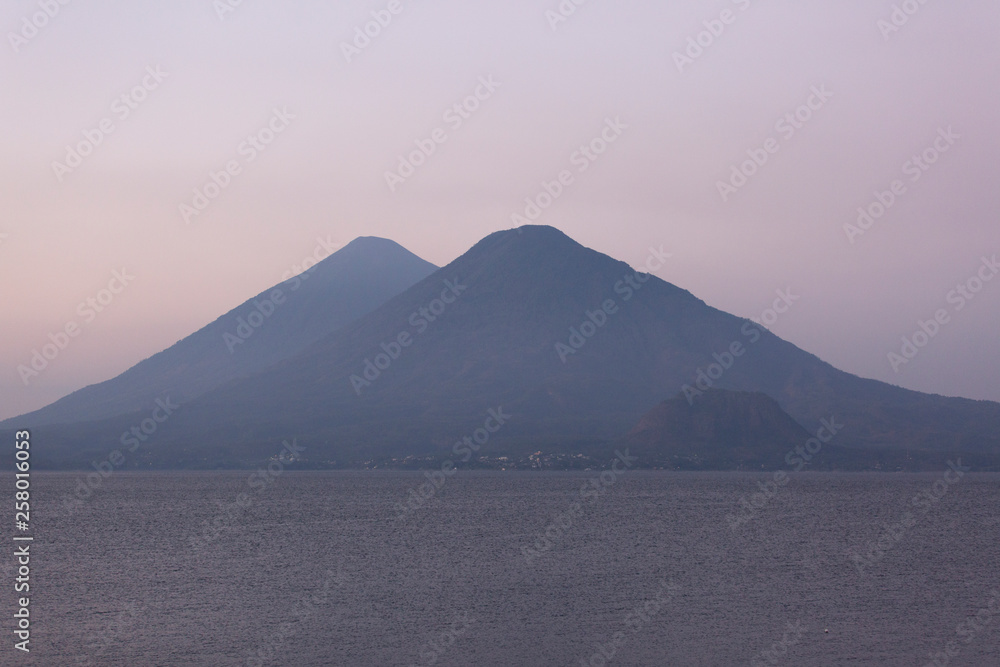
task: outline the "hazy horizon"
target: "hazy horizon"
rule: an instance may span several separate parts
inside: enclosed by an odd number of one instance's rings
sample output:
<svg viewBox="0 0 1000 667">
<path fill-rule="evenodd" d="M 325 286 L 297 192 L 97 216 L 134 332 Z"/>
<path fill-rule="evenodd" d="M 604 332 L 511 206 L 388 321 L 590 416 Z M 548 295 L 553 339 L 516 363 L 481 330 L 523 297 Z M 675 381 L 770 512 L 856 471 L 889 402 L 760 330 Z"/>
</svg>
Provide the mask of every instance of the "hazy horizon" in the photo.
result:
<svg viewBox="0 0 1000 667">
<path fill-rule="evenodd" d="M 559 3 L 514 2 L 499 6 L 399 3 L 401 9 L 365 48 L 343 49 L 388 1 L 304 7 L 245 2 L 220 16 L 211 1 L 98 7 L 69 2 L 32 34 L 24 24 L 41 11 L 37 2 L 18 0 L 0 10 L 6 45 L 0 60 L 0 81 L 9 95 L 0 115 L 6 127 L 0 169 L 7 186 L 0 195 L 0 270 L 5 308 L 0 366 L 0 419 L 37 409 L 86 385 L 104 381 L 172 344 L 285 277 L 319 248 L 341 247 L 360 235 L 385 237 L 443 267 L 487 234 L 521 224 L 511 218 L 567 169 L 574 179 L 532 224 L 552 225 L 586 246 L 641 268 L 651 246 L 672 254 L 657 276 L 732 314 L 757 318 L 782 289 L 801 298 L 770 327 L 777 335 L 845 371 L 921 391 L 1000 401 L 996 315 L 1000 310 L 1000 280 L 989 282 L 959 309 L 952 290 L 976 276 L 983 259 L 1000 253 L 1000 195 L 991 183 L 1000 135 L 992 83 L 1000 72 L 999 6 L 985 2 L 922 5 L 897 31 L 885 32 L 896 2 L 823 6 L 741 0 L 668 6 L 587 2 L 564 21 L 549 23 Z M 17 369 L 72 320 L 81 332 L 27 387 Z M 950 318 L 913 360 L 894 371 L 886 356 L 943 308 Z M 123 270 L 134 277 L 91 322 L 77 309 Z M 887 213 L 862 234 L 844 229 L 898 180 L 902 183 Z M 446 138 L 409 177 L 386 180 L 400 159 L 434 136 Z M 197 215 L 182 208 L 234 162 L 227 186 Z M 753 155 L 763 162 L 745 184 L 721 193 L 718 184 Z M 602 133 L 614 137 L 604 153 L 582 163 L 576 151 Z M 692 37 L 717 29 L 701 55 L 677 64 Z M 67 150 L 100 134 L 97 147 L 68 169 Z M 936 144 L 943 154 L 925 169 L 912 159 Z M 258 148 L 246 138 L 267 128 L 274 142 Z M 807 120 L 782 119 L 811 102 Z M 472 95 L 471 112 L 452 109 Z"/>
</svg>

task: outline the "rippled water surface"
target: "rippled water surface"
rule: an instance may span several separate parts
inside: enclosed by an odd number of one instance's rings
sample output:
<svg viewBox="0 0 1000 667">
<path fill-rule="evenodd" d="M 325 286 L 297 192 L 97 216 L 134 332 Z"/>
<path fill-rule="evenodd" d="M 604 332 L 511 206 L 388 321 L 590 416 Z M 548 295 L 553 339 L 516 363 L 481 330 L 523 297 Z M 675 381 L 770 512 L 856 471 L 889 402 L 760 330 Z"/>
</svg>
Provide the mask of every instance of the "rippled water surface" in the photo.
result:
<svg viewBox="0 0 1000 667">
<path fill-rule="evenodd" d="M 426 480 L 422 473 L 386 472 L 283 473 L 264 482 L 245 473 L 116 473 L 70 514 L 62 504 L 81 476 L 67 473 L 34 475 L 31 655 L 3 648 L 3 664 L 88 665 L 600 665 L 612 654 L 610 665 L 927 665 L 935 653 L 952 650 L 948 665 L 1000 665 L 1000 475 L 967 475 L 949 485 L 938 475 L 796 475 L 769 499 L 751 496 L 771 477 L 728 473 L 627 472 L 606 486 L 588 484 L 598 473 L 458 472 L 429 501 L 400 518 L 400 505 Z M 14 609 L 12 585 L 4 585 L 4 609 Z M 764 504 L 748 517 L 740 499 Z M 14 580 L 9 557 L 0 567 L 7 581 Z M 929 500 L 936 481 L 942 497 Z"/>
</svg>

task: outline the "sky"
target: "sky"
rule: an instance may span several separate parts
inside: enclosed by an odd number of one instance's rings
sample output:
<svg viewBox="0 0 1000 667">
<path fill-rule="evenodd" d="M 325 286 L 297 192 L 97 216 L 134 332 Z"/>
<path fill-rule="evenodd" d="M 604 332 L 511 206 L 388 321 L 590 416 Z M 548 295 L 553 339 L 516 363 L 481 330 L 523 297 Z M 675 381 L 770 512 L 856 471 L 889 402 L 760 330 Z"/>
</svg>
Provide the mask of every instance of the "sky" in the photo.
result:
<svg viewBox="0 0 1000 667">
<path fill-rule="evenodd" d="M 510 0 L 502 3 L 383 1 L 322 3 L 213 0 L 73 2 L 10 0 L 0 8 L 0 298 L 0 419 L 36 409 L 84 386 L 113 377 L 296 271 L 303 261 L 365 235 L 389 237 L 428 261 L 444 266 L 489 233 L 528 222 L 555 226 L 583 244 L 641 268 L 654 247 L 672 255 L 655 274 L 727 312 L 760 319 L 782 290 L 794 304 L 769 324 L 771 331 L 844 370 L 921 391 L 1000 401 L 1000 282 L 990 261 L 1000 253 L 1000 190 L 997 186 L 1000 4 L 989 0 L 950 2 L 720 0 L 702 2 Z M 63 345 L 36 376 L 18 370 L 48 343 Z"/>
</svg>

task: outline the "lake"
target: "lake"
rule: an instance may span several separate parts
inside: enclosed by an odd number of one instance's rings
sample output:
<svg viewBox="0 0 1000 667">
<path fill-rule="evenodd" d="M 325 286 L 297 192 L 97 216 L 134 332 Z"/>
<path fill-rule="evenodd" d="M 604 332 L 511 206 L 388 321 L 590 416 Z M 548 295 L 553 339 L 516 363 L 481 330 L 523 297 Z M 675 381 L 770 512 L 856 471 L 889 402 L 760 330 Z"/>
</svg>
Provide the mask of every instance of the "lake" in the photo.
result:
<svg viewBox="0 0 1000 667">
<path fill-rule="evenodd" d="M 1000 475 L 944 471 L 937 474 L 792 474 L 779 485 L 771 474 L 631 471 L 616 472 L 458 472 L 452 475 L 399 472 L 228 472 L 114 473 L 73 508 L 65 502 L 85 473 L 33 473 L 32 628 L 30 656 L 4 647 L 2 664 L 136 665 L 914 665 L 998 665 L 1000 657 Z M 13 586 L 6 585 L 3 608 L 14 608 Z M 0 569 L 13 582 L 12 557 Z"/>
</svg>

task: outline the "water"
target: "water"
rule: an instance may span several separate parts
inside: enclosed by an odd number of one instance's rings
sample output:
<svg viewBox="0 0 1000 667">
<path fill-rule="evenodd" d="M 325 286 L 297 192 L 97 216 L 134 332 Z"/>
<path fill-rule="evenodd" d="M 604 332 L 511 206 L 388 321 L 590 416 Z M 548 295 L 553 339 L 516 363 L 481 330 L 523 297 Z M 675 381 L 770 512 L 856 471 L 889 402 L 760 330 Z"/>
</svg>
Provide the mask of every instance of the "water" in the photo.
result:
<svg viewBox="0 0 1000 667">
<path fill-rule="evenodd" d="M 425 480 L 423 473 L 381 472 L 292 473 L 248 481 L 248 473 L 190 473 L 114 473 L 70 516 L 58 501 L 76 485 L 79 474 L 34 474 L 34 542 L 31 548 L 32 635 L 30 656 L 12 649 L 10 637 L 0 652 L 2 664 L 69 665 L 428 665 L 603 665 L 598 646 L 614 654 L 610 665 L 923 665 L 954 641 L 950 665 L 998 665 L 1000 655 L 1000 599 L 990 598 L 1000 587 L 1000 475 L 966 475 L 950 486 L 938 475 L 796 474 L 750 520 L 731 528 L 741 497 L 748 499 L 768 477 L 731 473 L 628 472 L 570 511 L 592 473 L 461 472 L 448 480 L 429 502 L 400 520 L 398 503 Z M 899 539 L 883 538 L 884 554 L 861 571 L 848 554 L 889 531 Z M 531 547 L 559 514 L 564 528 L 528 562 L 522 547 Z M 944 497 L 918 509 L 911 500 L 937 483 Z M 214 539 L 192 542 L 216 516 L 224 526 Z M 914 520 L 899 533 L 884 527 L 899 523 L 909 510 Z M 14 609 L 12 587 L 4 585 L 3 609 Z M 959 625 L 983 609 L 977 631 Z M 12 581 L 9 558 L 4 560 L 0 575 Z"/>
</svg>

